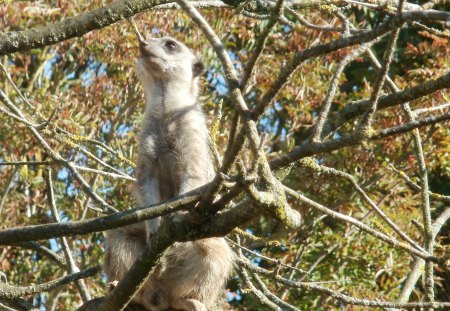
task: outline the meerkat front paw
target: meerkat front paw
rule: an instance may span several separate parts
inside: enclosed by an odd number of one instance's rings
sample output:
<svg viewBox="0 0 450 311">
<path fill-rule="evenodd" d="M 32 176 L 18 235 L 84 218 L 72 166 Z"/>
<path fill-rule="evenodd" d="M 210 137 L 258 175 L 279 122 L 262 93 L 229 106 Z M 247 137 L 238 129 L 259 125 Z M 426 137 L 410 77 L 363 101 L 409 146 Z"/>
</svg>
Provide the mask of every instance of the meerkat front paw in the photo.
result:
<svg viewBox="0 0 450 311">
<path fill-rule="evenodd" d="M 143 305 L 147 310 L 154 311 L 161 311 L 165 310 L 169 308 L 169 302 L 167 294 L 163 290 L 156 288 L 147 288 L 143 287 L 145 288 L 139 293 L 140 297 L 135 297 L 134 300 Z"/>
<path fill-rule="evenodd" d="M 115 280 L 107 283 L 108 291 L 110 292 L 117 286 L 118 282 L 119 281 Z"/>
<path fill-rule="evenodd" d="M 172 307 L 178 310 L 189 311 L 208 311 L 205 305 L 201 302 L 195 299 L 179 299 L 177 300 L 176 300 L 171 303 L 171 307 Z"/>
</svg>

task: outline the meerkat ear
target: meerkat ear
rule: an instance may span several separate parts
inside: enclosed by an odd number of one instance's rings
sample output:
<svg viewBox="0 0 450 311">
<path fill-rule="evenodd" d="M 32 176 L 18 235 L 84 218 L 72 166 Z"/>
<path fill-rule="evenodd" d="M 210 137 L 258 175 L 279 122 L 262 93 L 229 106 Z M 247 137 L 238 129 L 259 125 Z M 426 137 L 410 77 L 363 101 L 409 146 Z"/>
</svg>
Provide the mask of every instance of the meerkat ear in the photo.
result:
<svg viewBox="0 0 450 311">
<path fill-rule="evenodd" d="M 203 61 L 201 57 L 197 56 L 194 61 L 192 67 L 193 72 L 193 76 L 196 77 L 200 76 L 204 71 L 204 65 Z"/>
</svg>

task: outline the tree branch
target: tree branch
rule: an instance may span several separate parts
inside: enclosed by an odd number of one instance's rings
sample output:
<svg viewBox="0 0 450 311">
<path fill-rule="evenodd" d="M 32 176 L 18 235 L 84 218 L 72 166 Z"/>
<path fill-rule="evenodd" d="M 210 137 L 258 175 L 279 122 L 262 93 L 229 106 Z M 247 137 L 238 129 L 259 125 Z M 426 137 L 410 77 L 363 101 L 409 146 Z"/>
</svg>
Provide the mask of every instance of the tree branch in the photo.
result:
<svg viewBox="0 0 450 311">
<path fill-rule="evenodd" d="M 75 37 L 79 37 L 93 30 L 103 28 L 123 19 L 129 18 L 136 14 L 150 9 L 154 6 L 170 2 L 163 0 L 119 0 L 107 6 L 88 12 L 76 17 L 72 17 L 56 23 L 41 27 L 15 32 L 11 32 L 0 36 L 0 56 L 20 51 L 21 52 L 35 48 L 39 48 L 67 40 Z"/>
<path fill-rule="evenodd" d="M 408 303 L 401 303 L 377 301 L 355 298 L 338 292 L 328 288 L 307 282 L 297 282 L 288 280 L 273 272 L 257 266 L 253 265 L 250 261 L 239 258 L 238 261 L 239 265 L 246 268 L 251 271 L 267 277 L 287 286 L 304 289 L 308 291 L 312 291 L 324 294 L 340 302 L 351 305 L 357 305 L 369 307 L 380 307 L 385 308 L 389 307 L 394 308 L 406 308 L 410 309 L 431 306 L 437 309 L 444 309 L 450 307 L 450 302 L 436 302 L 432 303 L 428 302 Z"/>
<path fill-rule="evenodd" d="M 279 169 L 308 156 L 328 152 L 342 148 L 357 145 L 361 143 L 361 137 L 357 133 L 347 135 L 334 139 L 318 143 L 310 142 L 306 142 L 302 145 L 296 147 L 291 151 L 270 161 L 270 165 L 272 169 Z M 408 132 L 416 128 L 445 121 L 450 119 L 450 112 L 445 114 L 436 116 L 431 116 L 426 118 L 420 119 L 397 126 L 374 132 L 369 138 L 371 140 L 375 140 L 394 135 L 396 135 Z"/>
<path fill-rule="evenodd" d="M 169 214 L 179 210 L 187 209 L 200 199 L 200 195 L 190 193 L 168 201 L 144 208 L 136 208 L 106 216 L 87 220 L 37 225 L 8 229 L 0 231 L 0 245 L 4 244 L 8 244 L 12 241 L 19 242 L 34 240 L 47 239 L 56 237 L 83 234 L 107 230 L 115 228 Z"/>
<path fill-rule="evenodd" d="M 413 101 L 420 98 L 434 93 L 440 90 L 450 87 L 450 71 L 442 76 L 434 80 L 430 80 L 416 86 L 392 94 L 380 96 L 378 104 L 378 109 L 384 109 L 405 103 Z M 331 114 L 324 127 L 324 131 L 328 133 L 336 129 L 345 123 L 363 114 L 370 105 L 370 101 L 368 99 L 351 102 L 340 111 Z"/>
<path fill-rule="evenodd" d="M 60 223 L 60 218 L 58 210 L 56 204 L 54 192 L 53 188 L 52 171 L 49 167 L 46 170 L 46 176 L 47 194 L 50 207 L 52 215 L 54 219 L 57 223 Z M 66 269 L 68 273 L 75 273 L 80 271 L 74 260 L 68 241 L 65 237 L 61 237 L 60 241 L 66 261 Z M 75 283 L 83 302 L 90 301 L 90 296 L 89 291 L 86 286 L 83 280 L 79 278 Z"/>
<path fill-rule="evenodd" d="M 254 112 L 258 117 L 273 100 L 278 93 L 301 63 L 307 59 L 332 52 L 342 48 L 371 41 L 402 25 L 405 21 L 414 20 L 428 20 L 432 17 L 438 20 L 450 20 L 450 13 L 438 11 L 408 11 L 399 16 L 394 17 L 376 28 L 351 36 L 338 39 L 329 43 L 315 46 L 296 53 L 291 61 L 284 66 L 283 66 L 269 90 L 263 96 Z"/>
<path fill-rule="evenodd" d="M 27 295 L 31 295 L 42 292 L 47 291 L 59 286 L 87 277 L 92 276 L 101 271 L 101 266 L 95 266 L 97 267 L 92 267 L 85 270 L 62 277 L 45 283 L 23 287 L 12 286 L 4 283 L 0 283 L 0 297 L 3 298 L 10 299 L 19 298 Z"/>
</svg>

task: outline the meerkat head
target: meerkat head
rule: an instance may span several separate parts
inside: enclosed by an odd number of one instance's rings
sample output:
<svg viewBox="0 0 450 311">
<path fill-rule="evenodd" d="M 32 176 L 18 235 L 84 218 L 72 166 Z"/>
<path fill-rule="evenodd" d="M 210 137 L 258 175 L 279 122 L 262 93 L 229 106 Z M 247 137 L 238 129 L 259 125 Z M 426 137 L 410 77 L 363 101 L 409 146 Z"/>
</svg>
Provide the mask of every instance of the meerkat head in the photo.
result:
<svg viewBox="0 0 450 311">
<path fill-rule="evenodd" d="M 159 81 L 164 82 L 174 81 L 191 83 L 203 73 L 204 67 L 202 60 L 191 52 L 191 50 L 181 43 L 170 37 L 164 37 L 162 38 L 152 38 L 140 43 L 140 56 L 137 60 L 136 65 L 138 76 L 142 83 Z"/>
</svg>

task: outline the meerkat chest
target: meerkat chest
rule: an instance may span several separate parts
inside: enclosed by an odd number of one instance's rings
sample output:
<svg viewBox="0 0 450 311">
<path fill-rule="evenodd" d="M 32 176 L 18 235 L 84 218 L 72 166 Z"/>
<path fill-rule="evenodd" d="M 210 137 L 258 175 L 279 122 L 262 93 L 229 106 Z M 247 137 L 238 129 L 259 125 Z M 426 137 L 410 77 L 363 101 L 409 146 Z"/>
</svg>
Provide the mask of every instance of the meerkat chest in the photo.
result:
<svg viewBox="0 0 450 311">
<path fill-rule="evenodd" d="M 180 140 L 188 141 L 193 139 L 193 138 L 199 131 L 203 134 L 207 131 L 206 129 L 203 115 L 196 105 L 188 106 L 166 112 L 163 119 L 162 124 L 164 128 L 164 138 L 170 146 L 176 147 L 176 142 Z"/>
<path fill-rule="evenodd" d="M 178 97 L 176 101 L 167 99 L 158 101 L 155 100 L 151 101 L 147 108 L 143 123 L 141 134 L 141 138 L 144 145 L 149 147 L 144 149 L 148 150 L 152 158 L 158 158 L 164 161 L 174 160 L 183 153 L 183 147 L 191 141 L 195 142 L 206 136 L 207 131 L 204 117 L 196 102 L 187 101 L 182 101 Z M 165 160 L 160 158 L 167 158 Z"/>
<path fill-rule="evenodd" d="M 165 124 L 164 135 L 163 139 L 165 144 L 168 149 L 172 151 L 176 151 L 176 147 L 177 135 L 177 124 L 173 122 L 172 122 L 168 124 Z"/>
<path fill-rule="evenodd" d="M 155 142 L 155 153 L 157 153 L 159 157 L 168 157 L 173 158 L 179 155 L 182 151 L 180 148 L 181 143 L 189 140 L 192 133 L 192 128 L 194 124 L 187 122 L 183 116 L 178 113 L 164 114 L 159 118 L 153 120 L 151 130 L 146 132 L 149 134 L 149 139 Z"/>
</svg>

